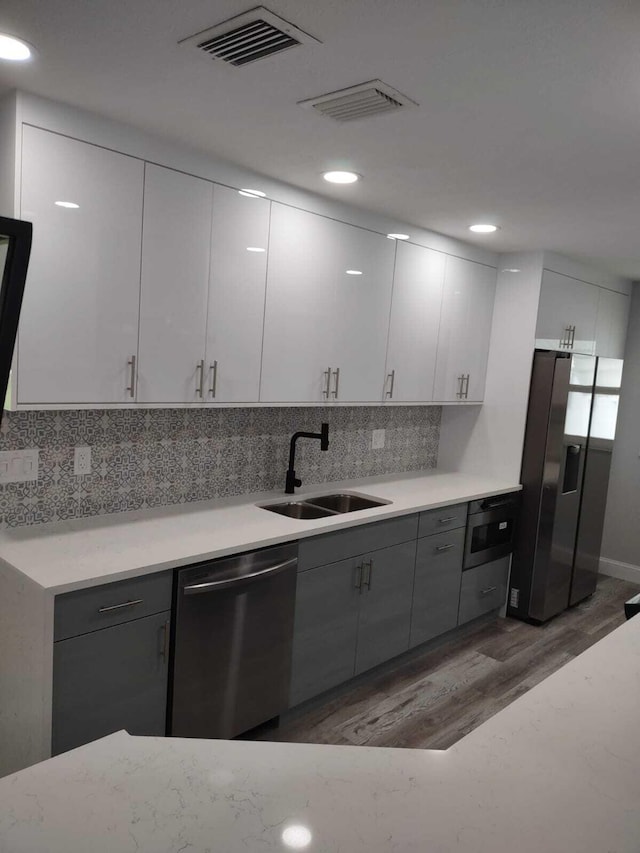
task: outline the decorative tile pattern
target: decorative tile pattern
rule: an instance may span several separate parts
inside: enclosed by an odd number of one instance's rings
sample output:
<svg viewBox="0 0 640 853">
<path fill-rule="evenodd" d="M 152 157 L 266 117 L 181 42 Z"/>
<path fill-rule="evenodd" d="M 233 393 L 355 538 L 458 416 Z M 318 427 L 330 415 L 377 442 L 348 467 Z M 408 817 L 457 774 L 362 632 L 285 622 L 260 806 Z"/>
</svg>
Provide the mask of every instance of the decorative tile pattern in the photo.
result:
<svg viewBox="0 0 640 853">
<path fill-rule="evenodd" d="M 427 469 L 436 466 L 441 414 L 441 407 L 386 407 L 111 410 L 86 410 L 30 412 L 5 412 L 0 430 L 0 451 L 40 447 L 40 469 L 38 482 L 0 485 L 0 526 L 17 526 L 276 489 L 284 484 L 290 436 L 297 430 L 318 431 L 323 419 L 330 423 L 330 449 L 322 454 L 318 442 L 299 441 L 295 468 L 306 484 Z M 92 451 L 92 474 L 77 478 L 73 473 L 73 447 L 88 444 Z M 386 429 L 385 449 L 370 449 L 372 429 Z"/>
</svg>

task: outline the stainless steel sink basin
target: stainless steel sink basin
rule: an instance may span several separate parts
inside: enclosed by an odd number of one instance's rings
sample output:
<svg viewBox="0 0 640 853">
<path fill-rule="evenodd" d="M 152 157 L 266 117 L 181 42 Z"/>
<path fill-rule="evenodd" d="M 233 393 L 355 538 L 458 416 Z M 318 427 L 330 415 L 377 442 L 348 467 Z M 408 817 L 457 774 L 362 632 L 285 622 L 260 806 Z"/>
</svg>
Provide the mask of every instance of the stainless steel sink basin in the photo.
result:
<svg viewBox="0 0 640 853">
<path fill-rule="evenodd" d="M 338 514 L 334 511 L 302 501 L 297 502 L 288 502 L 276 504 L 262 505 L 261 508 L 276 513 L 292 518 L 299 519 L 314 519 L 327 517 Z"/>
<path fill-rule="evenodd" d="M 260 505 L 260 508 L 292 518 L 301 519 L 316 519 L 387 505 L 389 501 L 380 500 L 357 494 L 349 494 L 340 493 L 319 496 L 298 501 L 294 501 L 272 504 Z"/>
<path fill-rule="evenodd" d="M 307 499 L 307 503 L 339 513 L 347 513 L 376 507 L 386 505 L 386 501 L 371 498 L 356 494 L 339 494 L 322 495 L 321 496 Z"/>
</svg>

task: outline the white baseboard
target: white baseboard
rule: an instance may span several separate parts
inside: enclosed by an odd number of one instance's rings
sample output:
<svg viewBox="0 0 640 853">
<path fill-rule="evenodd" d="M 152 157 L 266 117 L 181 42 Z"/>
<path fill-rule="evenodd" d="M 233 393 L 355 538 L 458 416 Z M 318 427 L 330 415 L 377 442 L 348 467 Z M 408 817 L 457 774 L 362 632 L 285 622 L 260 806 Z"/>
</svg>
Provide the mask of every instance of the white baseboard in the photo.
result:
<svg viewBox="0 0 640 853">
<path fill-rule="evenodd" d="M 606 575 L 640 584 L 640 566 L 638 566 L 607 558 L 601 557 L 599 563 L 599 573 Z"/>
</svg>

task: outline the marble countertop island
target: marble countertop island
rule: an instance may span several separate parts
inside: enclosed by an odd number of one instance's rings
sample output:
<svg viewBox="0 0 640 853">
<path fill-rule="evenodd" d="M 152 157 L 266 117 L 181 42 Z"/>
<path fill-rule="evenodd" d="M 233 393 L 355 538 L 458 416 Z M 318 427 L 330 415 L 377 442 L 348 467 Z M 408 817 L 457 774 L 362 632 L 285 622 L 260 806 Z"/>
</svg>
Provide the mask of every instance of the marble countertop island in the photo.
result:
<svg viewBox="0 0 640 853">
<path fill-rule="evenodd" d="M 640 617 L 629 621 L 446 751 L 429 751 L 235 741 L 213 741 L 131 737 L 122 732 L 0 780 L 0 851 L 7 853 L 229 853 L 302 849 L 325 853 L 500 853 L 513 850 L 523 853 L 637 853 L 640 849 L 640 743 L 638 732 L 640 701 Z"/>
</svg>

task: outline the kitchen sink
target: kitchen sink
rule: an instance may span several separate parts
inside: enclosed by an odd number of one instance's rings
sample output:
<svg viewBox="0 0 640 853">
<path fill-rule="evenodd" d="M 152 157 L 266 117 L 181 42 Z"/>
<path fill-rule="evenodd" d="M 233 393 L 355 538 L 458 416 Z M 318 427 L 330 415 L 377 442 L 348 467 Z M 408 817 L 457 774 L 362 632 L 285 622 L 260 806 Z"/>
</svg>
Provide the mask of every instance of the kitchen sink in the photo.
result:
<svg viewBox="0 0 640 853">
<path fill-rule="evenodd" d="M 301 519 L 317 519 L 332 516 L 338 514 L 334 511 L 302 501 L 297 502 L 288 502 L 276 504 L 262 505 L 260 508 L 292 518 Z"/>
<path fill-rule="evenodd" d="M 355 494 L 345 494 L 339 493 L 319 496 L 299 501 L 295 501 L 273 504 L 261 505 L 260 508 L 292 518 L 301 519 L 315 519 L 382 506 L 390 502 Z"/>
<path fill-rule="evenodd" d="M 313 498 L 308 498 L 307 502 L 316 506 L 331 510 L 338 513 L 347 513 L 376 507 L 386 505 L 386 501 L 371 498 L 356 494 L 331 494 Z"/>
</svg>

